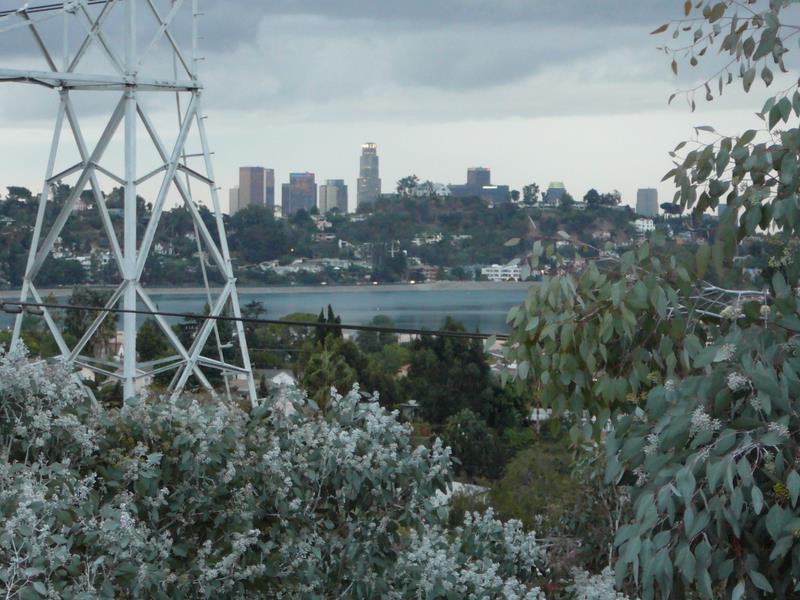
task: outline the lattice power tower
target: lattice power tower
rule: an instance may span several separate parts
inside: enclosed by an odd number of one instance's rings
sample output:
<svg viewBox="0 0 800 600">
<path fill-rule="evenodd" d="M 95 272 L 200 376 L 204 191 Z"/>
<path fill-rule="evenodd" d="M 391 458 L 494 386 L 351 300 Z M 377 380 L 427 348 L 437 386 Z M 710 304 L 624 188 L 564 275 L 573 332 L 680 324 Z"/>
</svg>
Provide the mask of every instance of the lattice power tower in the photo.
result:
<svg viewBox="0 0 800 600">
<path fill-rule="evenodd" d="M 171 357 L 145 363 L 137 361 L 137 315 L 123 312 L 121 352 L 116 361 L 87 355 L 86 348 L 112 309 L 157 311 L 157 306 L 143 284 L 143 273 L 153 250 L 160 221 L 169 200 L 185 206 L 191 218 L 211 316 L 241 314 L 203 115 L 203 87 L 198 76 L 198 0 L 71 0 L 45 6 L 25 7 L 0 15 L 0 34 L 15 30 L 26 37 L 42 61 L 40 70 L 0 68 L 0 81 L 33 84 L 57 91 L 58 102 L 51 147 L 19 301 L 44 303 L 36 282 L 45 261 L 53 252 L 78 203 L 89 202 L 99 217 L 120 280 L 107 303 L 78 341 L 68 346 L 55 314 L 45 309 L 42 314 L 63 358 L 77 369 L 88 369 L 109 379 L 121 381 L 125 400 L 137 395 L 143 381 L 163 373 L 174 373 L 168 390 L 178 395 L 191 380 L 218 395 L 209 379 L 211 371 L 221 372 L 230 397 L 230 377 L 242 381 L 251 402 L 257 401 L 243 324 L 236 320 L 234 342 L 222 343 L 215 319 L 205 319 L 199 324 L 191 344 L 183 344 L 164 317 L 154 317 L 175 353 Z M 91 121 L 100 137 L 90 146 L 75 102 L 89 100 Z M 122 211 L 109 209 L 102 185 L 120 186 L 124 200 Z M 72 186 L 63 204 L 53 209 L 53 187 L 63 182 Z M 145 216 L 137 205 L 137 192 L 144 192 L 151 185 L 152 210 Z M 222 282 L 220 291 L 211 292 L 206 269 L 213 269 Z M 102 129 L 96 125 L 99 104 L 104 101 L 109 104 Z M 23 316 L 18 314 L 13 331 L 14 342 L 20 338 Z M 62 142 L 62 130 L 69 128 L 75 145 Z M 223 349 L 233 343 L 235 359 L 225 359 Z M 170 129 L 161 117 L 177 109 L 178 119 L 169 118 Z M 213 217 L 203 221 L 203 200 Z M 149 151 L 152 165 L 144 157 Z"/>
</svg>

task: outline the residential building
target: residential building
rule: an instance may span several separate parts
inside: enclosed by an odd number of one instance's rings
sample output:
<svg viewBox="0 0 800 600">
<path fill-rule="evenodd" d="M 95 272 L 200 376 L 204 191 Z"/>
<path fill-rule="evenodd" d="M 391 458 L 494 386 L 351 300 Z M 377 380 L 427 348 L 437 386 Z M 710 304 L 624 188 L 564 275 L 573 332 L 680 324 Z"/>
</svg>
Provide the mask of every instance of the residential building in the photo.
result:
<svg viewBox="0 0 800 600">
<path fill-rule="evenodd" d="M 274 170 L 261 167 L 240 167 L 239 174 L 238 210 L 253 206 L 261 206 L 274 207 L 275 201 L 275 185 Z"/>
<path fill-rule="evenodd" d="M 304 172 L 306 173 L 291 173 L 289 183 L 282 184 L 282 196 L 283 216 L 289 216 L 301 210 L 309 211 L 316 205 L 317 199 L 317 186 L 314 173 Z"/>
<path fill-rule="evenodd" d="M 313 234 L 312 239 L 316 242 L 320 243 L 321 242 L 333 242 L 337 239 L 335 234 L 331 233 L 321 232 L 323 233 L 317 233 Z"/>
<path fill-rule="evenodd" d="M 637 196 L 636 213 L 642 217 L 653 218 L 659 215 L 658 193 L 657 189 L 651 188 L 642 188 L 637 191 Z"/>
<path fill-rule="evenodd" d="M 328 179 L 325 184 L 319 187 L 319 201 L 318 205 L 320 213 L 324 214 L 335 208 L 342 214 L 348 213 L 348 187 L 342 179 Z"/>
<path fill-rule="evenodd" d="M 548 188 L 542 199 L 542 203 L 544 206 L 557 207 L 561 205 L 561 201 L 567 193 L 564 183 L 559 181 L 555 181 L 550 183 Z"/>
<path fill-rule="evenodd" d="M 370 204 L 375 202 L 381 194 L 381 181 L 379 171 L 379 158 L 377 152 L 377 145 L 374 143 L 367 143 L 362 146 L 362 153 L 360 159 L 360 169 L 357 187 L 357 205 L 361 206 L 365 204 Z"/>
<path fill-rule="evenodd" d="M 635 220 L 634 225 L 636 232 L 640 235 L 646 235 L 647 233 L 655 231 L 655 225 L 652 219 L 643 218 L 639 218 Z"/>
<path fill-rule="evenodd" d="M 513 261 L 506 265 L 499 265 L 495 264 L 481 269 L 481 274 L 489 280 L 497 282 L 508 281 L 519 281 L 522 277 L 521 269 L 517 261 Z"/>
<path fill-rule="evenodd" d="M 412 245 L 419 247 L 425 245 L 431 245 L 443 242 L 444 237 L 442 233 L 437 233 L 435 234 L 424 234 L 415 236 L 411 241 Z"/>
<path fill-rule="evenodd" d="M 237 186 L 229 189 L 229 213 L 231 216 L 235 214 L 239 211 L 239 187 Z"/>
</svg>

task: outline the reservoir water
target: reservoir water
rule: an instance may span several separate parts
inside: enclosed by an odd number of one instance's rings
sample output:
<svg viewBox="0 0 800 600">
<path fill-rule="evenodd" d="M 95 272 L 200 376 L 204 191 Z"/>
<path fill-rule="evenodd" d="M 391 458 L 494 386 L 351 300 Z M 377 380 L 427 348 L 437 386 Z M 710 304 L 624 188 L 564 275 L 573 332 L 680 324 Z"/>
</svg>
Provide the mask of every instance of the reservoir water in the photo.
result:
<svg viewBox="0 0 800 600">
<path fill-rule="evenodd" d="M 262 302 L 267 311 L 265 318 L 277 319 L 294 312 L 318 313 L 330 303 L 345 324 L 365 324 L 378 315 L 386 315 L 393 319 L 398 327 L 437 329 L 448 315 L 463 323 L 469 331 L 478 330 L 489 333 L 505 333 L 509 330 L 504 320 L 510 308 L 524 301 L 527 287 L 522 284 L 470 285 L 446 284 L 420 286 L 389 286 L 349 288 L 326 287 L 312 288 L 240 289 L 240 303 L 244 305 L 254 300 Z M 162 311 L 200 313 L 205 305 L 205 294 L 195 291 L 160 291 L 151 296 Z M 0 313 L 0 327 L 11 326 L 14 316 Z M 63 303 L 66 299 L 57 291 L 58 303 Z M 5 299 L 12 300 L 13 296 L 4 292 Z"/>
</svg>

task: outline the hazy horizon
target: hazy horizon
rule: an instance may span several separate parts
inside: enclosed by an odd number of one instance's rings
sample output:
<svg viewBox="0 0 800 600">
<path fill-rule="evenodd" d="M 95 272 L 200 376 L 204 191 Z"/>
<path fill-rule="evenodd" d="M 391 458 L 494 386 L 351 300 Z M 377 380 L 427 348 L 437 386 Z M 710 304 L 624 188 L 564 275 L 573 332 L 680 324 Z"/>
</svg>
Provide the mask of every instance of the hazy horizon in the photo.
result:
<svg viewBox="0 0 800 600">
<path fill-rule="evenodd" d="M 411 173 L 441 183 L 464 183 L 469 166 L 491 167 L 493 183 L 519 188 L 534 181 L 544 190 L 550 181 L 562 181 L 577 200 L 592 186 L 602 192 L 619 189 L 625 203 L 633 205 L 638 187 L 658 187 L 661 202 L 671 199 L 672 187 L 659 181 L 670 166 L 669 149 L 693 135 L 692 126 L 710 124 L 731 133 L 743 129 L 742 115 L 752 114 L 753 97 L 744 105 L 741 92 L 731 91 L 711 105 L 701 102 L 693 115 L 684 102 L 666 103 L 674 88 L 696 83 L 689 74 L 676 79 L 656 46 L 663 41 L 648 33 L 671 17 L 680 16 L 681 3 L 650 0 L 566 1 L 554 6 L 543 1 L 495 0 L 414 0 L 404 3 L 342 1 L 335 6 L 320 0 L 282 0 L 256 6 L 239 0 L 204 4 L 202 80 L 205 84 L 207 121 L 223 208 L 227 211 L 228 189 L 236 184 L 239 166 L 256 165 L 275 169 L 277 198 L 290 172 L 313 171 L 319 185 L 327 179 L 345 179 L 353 209 L 361 143 L 378 143 L 384 192 L 392 191 L 397 180 Z M 10 83 L 0 86 L 0 125 L 6 150 L 0 170 L 0 186 L 21 185 L 40 190 L 57 103 L 55 91 Z M 3 66 L 14 68 L 36 48 L 0 33 Z M 86 137 L 96 137 L 104 123 L 101 103 L 87 103 Z M 155 110 L 158 119 L 175 119 L 166 102 Z M 0 0 L 0 10 L 18 6 L 18 2 Z"/>
</svg>

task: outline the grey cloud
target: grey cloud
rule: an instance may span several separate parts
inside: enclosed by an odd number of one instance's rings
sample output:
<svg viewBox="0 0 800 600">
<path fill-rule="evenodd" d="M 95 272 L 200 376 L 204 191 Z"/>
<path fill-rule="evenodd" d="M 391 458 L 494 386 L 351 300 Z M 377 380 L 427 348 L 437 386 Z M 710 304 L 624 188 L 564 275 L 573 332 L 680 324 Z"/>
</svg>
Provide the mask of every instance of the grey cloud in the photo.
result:
<svg viewBox="0 0 800 600">
<path fill-rule="evenodd" d="M 663 79 L 663 60 L 656 55 L 647 31 L 680 8 L 676 2 L 660 0 L 402 0 L 336 0 L 202 0 L 203 49 L 208 59 L 202 65 L 211 109 L 278 115 L 285 119 L 312 119 L 354 116 L 406 115 L 410 118 L 429 119 L 529 114 L 533 105 L 540 111 L 575 112 L 614 110 L 612 88 L 632 70 L 645 83 Z M 580 72 L 582 80 L 592 80 L 598 58 L 627 50 L 624 68 L 605 71 L 604 80 L 592 83 L 599 90 L 591 107 L 577 101 L 548 108 L 548 99 L 558 96 L 559 77 L 552 73 L 560 68 L 562 81 Z M 4 110 L 34 119 L 41 103 L 28 101 L 32 94 L 14 96 L 1 90 Z M 41 59 L 22 52 L 20 44 L 4 51 L 0 34 L 0 56 L 16 65 Z M 0 8 L 17 4 L 11 0 L 0 0 Z M 175 35 L 184 40 L 187 32 L 184 26 Z M 534 97 L 520 102 L 520 93 Z M 145 46 L 148 38 L 145 34 L 139 44 Z"/>
<path fill-rule="evenodd" d="M 374 0 L 370 1 L 358 0 L 276 0 L 255 4 L 250 0 L 228 0 L 216 2 L 204 9 L 218 24 L 239 17 L 239 12 L 248 15 L 313 15 L 341 19 L 363 19 L 379 21 L 392 21 L 406 26 L 429 22 L 441 24 L 453 24 L 469 22 L 487 25 L 502 23 L 537 23 L 543 27 L 553 23 L 604 24 L 642 24 L 676 15 L 680 10 L 680 3 L 661 0 L 411 0 Z"/>
</svg>

